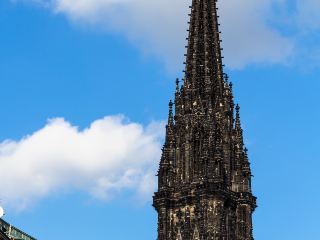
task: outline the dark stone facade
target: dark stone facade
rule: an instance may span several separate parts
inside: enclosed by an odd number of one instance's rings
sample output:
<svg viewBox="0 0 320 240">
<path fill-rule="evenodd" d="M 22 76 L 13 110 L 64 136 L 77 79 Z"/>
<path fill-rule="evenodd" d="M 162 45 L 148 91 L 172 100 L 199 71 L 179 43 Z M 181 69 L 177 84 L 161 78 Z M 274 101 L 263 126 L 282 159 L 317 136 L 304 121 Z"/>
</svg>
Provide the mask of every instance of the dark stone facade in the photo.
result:
<svg viewBox="0 0 320 240">
<path fill-rule="evenodd" d="M 251 191 L 251 171 L 246 148 L 244 147 L 243 136 L 240 120 L 239 105 L 235 106 L 232 91 L 232 85 L 223 70 L 220 42 L 220 36 L 217 12 L 216 0 L 193 0 L 191 8 L 191 14 L 186 61 L 185 78 L 181 87 L 178 79 L 176 83 L 175 101 L 169 103 L 169 116 L 166 128 L 166 137 L 158 173 L 158 190 L 155 194 L 153 204 L 158 213 L 158 240 L 253 240 L 252 227 L 252 214 L 256 206 L 256 200 Z"/>
</svg>

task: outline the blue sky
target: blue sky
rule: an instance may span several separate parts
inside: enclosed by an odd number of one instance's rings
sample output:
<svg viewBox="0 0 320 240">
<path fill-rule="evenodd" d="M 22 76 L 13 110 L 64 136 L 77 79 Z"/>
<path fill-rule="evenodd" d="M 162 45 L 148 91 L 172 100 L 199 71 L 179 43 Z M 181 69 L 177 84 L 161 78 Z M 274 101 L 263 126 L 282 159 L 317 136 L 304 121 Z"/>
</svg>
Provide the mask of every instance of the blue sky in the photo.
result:
<svg viewBox="0 0 320 240">
<path fill-rule="evenodd" d="M 50 1 L 16 0 L 2 0 L 0 4 L 0 102 L 1 112 L 0 179 L 0 196 L 7 213 L 5 219 L 40 239 L 127 239 L 148 240 L 156 238 L 156 214 L 151 205 L 154 175 L 158 162 L 164 120 L 167 115 L 167 103 L 173 94 L 175 78 L 182 77 L 184 44 L 188 8 L 186 1 L 106 0 L 79 1 L 63 0 Z M 320 116 L 319 107 L 320 43 L 319 4 L 317 0 L 293 1 L 267 0 L 256 1 L 250 0 L 220 0 L 220 10 L 226 66 L 234 85 L 236 100 L 241 106 L 241 115 L 254 175 L 254 190 L 259 206 L 254 216 L 255 239 L 287 240 L 319 239 L 318 222 L 320 194 L 317 190 L 320 186 L 319 176 Z"/>
</svg>

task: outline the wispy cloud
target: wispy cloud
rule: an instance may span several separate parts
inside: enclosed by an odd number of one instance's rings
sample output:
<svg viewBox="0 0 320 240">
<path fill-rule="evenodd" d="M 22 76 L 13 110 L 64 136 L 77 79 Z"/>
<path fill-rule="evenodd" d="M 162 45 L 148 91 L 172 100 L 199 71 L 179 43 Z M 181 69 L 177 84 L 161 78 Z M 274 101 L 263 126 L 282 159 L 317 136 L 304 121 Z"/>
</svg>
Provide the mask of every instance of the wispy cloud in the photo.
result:
<svg viewBox="0 0 320 240">
<path fill-rule="evenodd" d="M 320 29 L 320 13 L 319 15 L 320 7 L 320 1 L 316 0 L 297 0 L 296 4 L 297 14 L 297 18 L 299 25 L 300 29 L 304 31 L 311 31 Z"/>
<path fill-rule="evenodd" d="M 69 19 L 76 24 L 98 26 L 110 31 L 115 31 L 124 35 L 134 44 L 147 54 L 150 54 L 163 60 L 171 71 L 179 69 L 182 65 L 187 26 L 190 1 L 180 0 L 70 0 L 36 0 L 56 13 L 64 15 Z M 281 63 L 286 62 L 287 58 L 292 54 L 294 44 L 290 39 L 282 35 L 276 30 L 267 24 L 268 18 L 267 14 L 272 7 L 272 0 L 230 0 L 226 1 L 222 0 L 219 3 L 224 43 L 226 64 L 232 68 L 241 68 L 249 64 L 262 63 Z M 33 2 L 35 0 L 23 0 Z"/>
<path fill-rule="evenodd" d="M 268 0 L 262 0 L 258 1 L 254 0 L 233 0 L 229 1 L 220 1 L 221 9 L 220 13 L 221 17 L 221 21 L 225 53 L 228 66 L 232 68 L 242 68 L 249 64 L 282 64 L 286 63 L 293 53 L 294 48 L 294 44 L 293 40 L 280 34 L 277 30 L 267 23 L 269 19 L 269 14 L 272 8 L 272 1 Z"/>
<path fill-rule="evenodd" d="M 42 198 L 61 191 L 75 190 L 88 192 L 94 198 L 105 200 L 116 197 L 117 193 L 127 190 L 135 192 L 137 196 L 150 199 L 154 188 L 154 177 L 160 154 L 160 144 L 163 132 L 163 123 L 152 123 L 147 128 L 139 124 L 126 121 L 123 116 L 111 116 L 93 122 L 89 128 L 80 130 L 63 119 L 52 119 L 40 130 L 18 141 L 8 140 L 0 144 L 0 178 L 2 183 L 0 187 L 0 197 L 6 203 L 22 209 Z"/>
</svg>

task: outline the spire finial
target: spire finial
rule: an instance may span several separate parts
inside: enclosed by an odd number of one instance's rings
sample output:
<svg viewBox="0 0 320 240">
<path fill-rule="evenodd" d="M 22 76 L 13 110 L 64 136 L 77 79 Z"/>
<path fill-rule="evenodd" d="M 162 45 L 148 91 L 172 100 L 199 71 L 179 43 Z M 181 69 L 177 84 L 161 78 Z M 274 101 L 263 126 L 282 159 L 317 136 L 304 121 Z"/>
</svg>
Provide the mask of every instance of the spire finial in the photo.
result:
<svg viewBox="0 0 320 240">
<path fill-rule="evenodd" d="M 174 141 L 174 125 L 173 108 L 173 104 L 172 100 L 170 100 L 169 105 L 169 111 L 168 122 L 166 126 L 166 136 L 165 147 L 172 146 L 172 145 Z"/>
<path fill-rule="evenodd" d="M 241 117 L 240 116 L 240 107 L 238 103 L 236 106 L 236 112 L 237 116 Z"/>
<path fill-rule="evenodd" d="M 170 113 L 172 113 L 173 105 L 173 103 L 171 99 L 169 102 L 169 109 Z"/>
<path fill-rule="evenodd" d="M 180 79 L 176 78 L 176 93 L 180 92 L 179 91 L 179 80 Z"/>
<path fill-rule="evenodd" d="M 241 130 L 241 126 L 240 113 L 240 107 L 238 103 L 236 106 L 236 124 L 235 122 L 236 126 L 236 130 L 237 129 Z"/>
<path fill-rule="evenodd" d="M 244 149 L 245 158 L 246 157 L 248 157 L 248 150 L 246 146 Z"/>
<path fill-rule="evenodd" d="M 228 74 L 224 74 L 225 81 L 228 85 L 229 79 L 229 78 Z"/>
<path fill-rule="evenodd" d="M 244 165 L 245 163 L 244 167 L 248 169 L 249 169 L 249 173 L 250 171 L 250 165 L 248 155 L 248 150 L 245 146 L 244 151 Z"/>
<path fill-rule="evenodd" d="M 231 83 L 230 81 L 229 86 L 229 87 L 232 92 L 233 85 L 232 81 Z"/>
<path fill-rule="evenodd" d="M 168 124 L 171 125 L 172 125 L 173 121 L 173 102 L 174 101 L 170 100 L 169 105 L 169 113 Z"/>
</svg>

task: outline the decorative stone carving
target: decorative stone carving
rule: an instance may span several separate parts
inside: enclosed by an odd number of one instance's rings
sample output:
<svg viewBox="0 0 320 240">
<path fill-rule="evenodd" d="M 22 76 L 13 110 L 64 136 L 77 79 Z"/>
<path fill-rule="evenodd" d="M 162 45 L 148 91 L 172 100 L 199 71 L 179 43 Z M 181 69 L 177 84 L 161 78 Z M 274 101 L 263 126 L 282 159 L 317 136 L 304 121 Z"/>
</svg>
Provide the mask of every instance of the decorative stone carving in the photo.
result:
<svg viewBox="0 0 320 240">
<path fill-rule="evenodd" d="M 166 127 L 166 136 L 158 173 L 158 190 L 155 194 L 153 204 L 158 213 L 158 240 L 253 240 L 252 231 L 252 214 L 256 206 L 256 198 L 252 195 L 251 186 L 251 171 L 247 151 L 244 146 L 243 135 L 240 118 L 240 109 L 239 104 L 235 107 L 231 84 L 227 75 L 223 73 L 216 0 L 193 0 L 191 8 L 188 44 L 186 59 L 185 78 L 181 87 L 178 79 L 176 83 L 175 102 L 170 101 L 168 123 Z"/>
</svg>

